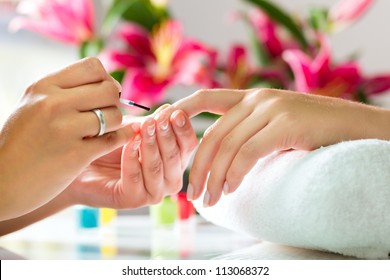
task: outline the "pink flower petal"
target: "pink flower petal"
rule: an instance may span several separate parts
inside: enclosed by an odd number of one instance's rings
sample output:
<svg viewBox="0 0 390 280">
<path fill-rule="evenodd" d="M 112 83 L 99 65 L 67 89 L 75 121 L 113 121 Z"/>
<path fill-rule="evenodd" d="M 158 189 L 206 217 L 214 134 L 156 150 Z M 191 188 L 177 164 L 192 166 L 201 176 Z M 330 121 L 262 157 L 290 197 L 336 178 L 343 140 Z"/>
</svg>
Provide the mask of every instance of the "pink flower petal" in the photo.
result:
<svg viewBox="0 0 390 280">
<path fill-rule="evenodd" d="M 305 55 L 302 51 L 298 50 L 287 50 L 282 54 L 283 59 L 287 62 L 294 74 L 294 78 L 295 90 L 304 92 L 309 93 L 312 89 L 316 89 L 320 86 L 319 83 L 317 73 L 313 73 L 311 69 L 311 63 L 310 58 Z"/>
<path fill-rule="evenodd" d="M 26 10 L 26 16 L 15 18 L 10 24 L 10 29 L 16 30 L 21 28 L 25 28 L 42 34 L 56 40 L 72 44 L 80 44 L 85 41 L 91 39 L 94 35 L 94 19 L 93 8 L 91 0 L 71 0 L 67 1 L 53 0 L 44 0 L 40 1 L 29 2 L 26 7 L 26 2 L 21 2 L 20 7 L 29 8 Z"/>
<path fill-rule="evenodd" d="M 116 37 L 124 41 L 128 45 L 129 50 L 142 56 L 148 56 L 153 57 L 150 42 L 149 35 L 146 30 L 138 25 L 129 23 L 123 23 L 118 28 L 116 32 Z"/>
<path fill-rule="evenodd" d="M 374 1 L 372 0 L 341 0 L 335 5 L 330 9 L 329 16 L 333 22 L 346 24 L 356 20 L 364 14 L 368 9 Z"/>
<path fill-rule="evenodd" d="M 364 90 L 367 95 L 375 95 L 386 92 L 390 90 L 390 75 L 379 75 L 370 78 L 365 81 L 364 86 Z"/>
<path fill-rule="evenodd" d="M 345 84 L 345 93 L 352 93 L 357 90 L 358 87 L 361 81 L 361 77 L 360 70 L 357 64 L 355 63 L 347 63 L 340 65 L 333 69 L 327 78 L 331 81 L 334 80 L 339 80 L 344 82 Z"/>
<path fill-rule="evenodd" d="M 143 104 L 147 106 L 153 106 L 158 104 L 162 101 L 165 88 L 170 85 L 170 80 L 166 80 L 158 82 L 156 82 L 152 76 L 142 71 L 132 70 L 128 70 L 125 75 L 124 79 L 122 83 L 122 97 Z"/>
<path fill-rule="evenodd" d="M 319 76 L 323 76 L 327 74 L 330 70 L 330 65 L 331 55 L 330 44 L 328 40 L 324 35 L 319 34 L 316 36 L 318 36 L 320 44 L 320 49 L 318 53 L 312 62 L 310 66 L 313 72 L 314 73 L 318 73 Z"/>
<path fill-rule="evenodd" d="M 283 51 L 283 47 L 282 43 L 277 34 L 276 29 L 276 25 L 265 13 L 260 10 L 256 9 L 249 15 L 249 17 L 257 33 L 258 39 L 265 45 L 266 49 L 271 57 L 275 58 L 280 56 Z"/>
</svg>

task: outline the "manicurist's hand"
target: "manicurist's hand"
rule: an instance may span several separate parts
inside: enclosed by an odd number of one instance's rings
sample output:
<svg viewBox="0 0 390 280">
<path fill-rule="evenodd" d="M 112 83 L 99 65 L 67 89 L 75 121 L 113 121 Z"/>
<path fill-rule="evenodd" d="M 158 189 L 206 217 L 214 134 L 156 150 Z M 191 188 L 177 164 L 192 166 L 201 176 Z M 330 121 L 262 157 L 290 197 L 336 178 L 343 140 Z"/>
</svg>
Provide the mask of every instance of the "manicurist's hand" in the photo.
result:
<svg viewBox="0 0 390 280">
<path fill-rule="evenodd" d="M 122 127 L 122 116 L 118 107 L 120 87 L 108 74 L 98 60 L 94 58 L 87 58 L 43 78 L 30 86 L 21 99 L 15 111 L 9 118 L 0 132 L 0 220 L 14 218 L 29 212 L 46 203 L 63 191 L 81 172 L 85 168 L 98 158 L 119 148 L 131 140 L 135 135 L 130 126 Z M 100 126 L 98 118 L 92 109 L 100 109 L 105 116 L 106 127 L 103 135 L 98 137 Z"/>
<path fill-rule="evenodd" d="M 345 100 L 288 91 L 266 89 L 238 90 L 218 89 L 214 90 L 202 90 L 176 103 L 172 107 L 185 111 L 190 117 L 205 111 L 221 114 L 221 118 L 206 131 L 194 159 L 190 175 L 190 184 L 188 188 L 188 199 L 197 199 L 206 187 L 204 198 L 204 206 L 213 206 L 219 199 L 222 193 L 231 193 L 237 189 L 245 176 L 259 159 L 275 151 L 281 151 L 293 149 L 312 150 L 320 147 L 337 143 L 341 141 L 367 138 L 390 139 L 390 122 L 389 111 L 371 106 Z"/>
<path fill-rule="evenodd" d="M 75 203 L 99 207 L 108 207 L 121 209 L 126 208 L 135 208 L 160 202 L 165 195 L 176 193 L 182 188 L 182 182 L 183 174 L 193 151 L 197 145 L 197 139 L 187 115 L 182 110 L 173 111 L 168 106 L 162 108 L 154 115 L 144 119 L 138 129 L 133 125 L 135 131 L 139 132 L 136 137 L 123 147 L 91 163 L 66 190 L 70 195 Z"/>
<path fill-rule="evenodd" d="M 126 145 L 96 159 L 81 170 L 76 179 L 58 195 L 45 204 L 35 210 L 21 216 L 4 221 L 0 221 L 0 236 L 15 231 L 40 220 L 74 204 L 83 204 L 98 207 L 108 207 L 120 209 L 127 208 L 134 208 L 151 204 L 157 203 L 166 195 L 178 192 L 182 186 L 182 177 L 193 151 L 197 145 L 197 139 L 187 115 L 181 110 L 173 111 L 168 105 L 160 108 L 156 114 L 143 119 L 141 123 L 129 123 L 132 128 L 130 140 Z"/>
</svg>

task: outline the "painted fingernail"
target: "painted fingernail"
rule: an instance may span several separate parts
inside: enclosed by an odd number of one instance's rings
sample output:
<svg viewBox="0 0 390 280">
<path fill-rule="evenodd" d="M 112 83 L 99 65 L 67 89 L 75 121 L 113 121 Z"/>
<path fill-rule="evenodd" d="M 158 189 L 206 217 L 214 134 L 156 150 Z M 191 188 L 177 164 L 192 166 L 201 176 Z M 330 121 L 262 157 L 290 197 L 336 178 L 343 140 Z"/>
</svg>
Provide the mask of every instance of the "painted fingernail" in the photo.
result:
<svg viewBox="0 0 390 280">
<path fill-rule="evenodd" d="M 153 136 L 155 133 L 155 124 L 153 123 L 154 124 L 149 124 L 147 127 L 147 133 L 149 136 Z"/>
<path fill-rule="evenodd" d="M 168 122 L 166 118 L 163 119 L 163 120 L 159 122 L 159 128 L 163 131 L 167 131 L 169 126 Z"/>
<path fill-rule="evenodd" d="M 189 184 L 187 187 L 187 199 L 188 201 L 192 201 L 194 196 L 193 197 L 194 192 L 194 188 L 193 188 L 192 184 Z"/>
<path fill-rule="evenodd" d="M 227 184 L 226 180 L 223 186 L 223 191 L 224 195 L 228 195 L 229 193 L 230 188 L 229 187 L 228 182 Z"/>
<path fill-rule="evenodd" d="M 205 208 L 209 207 L 210 200 L 211 196 L 210 198 L 210 194 L 207 190 L 204 195 L 203 206 Z"/>
<path fill-rule="evenodd" d="M 138 135 L 134 138 L 133 145 L 133 150 L 138 150 L 140 146 L 141 142 L 141 137 L 142 136 Z"/>
<path fill-rule="evenodd" d="M 186 122 L 185 118 L 183 114 L 183 113 L 180 112 L 176 114 L 175 118 L 175 122 L 178 127 L 184 127 L 184 126 Z"/>
</svg>

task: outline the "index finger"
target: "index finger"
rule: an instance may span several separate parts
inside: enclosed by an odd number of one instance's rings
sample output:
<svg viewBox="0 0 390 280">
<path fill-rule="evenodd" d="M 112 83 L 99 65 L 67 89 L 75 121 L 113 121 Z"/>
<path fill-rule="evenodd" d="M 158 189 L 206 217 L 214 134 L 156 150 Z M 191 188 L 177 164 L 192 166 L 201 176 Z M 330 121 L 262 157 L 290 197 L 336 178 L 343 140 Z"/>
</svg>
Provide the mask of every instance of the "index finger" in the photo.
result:
<svg viewBox="0 0 390 280">
<path fill-rule="evenodd" d="M 45 78 L 51 83 L 63 89 L 72 88 L 82 85 L 97 83 L 106 80 L 111 80 L 111 78 L 103 66 L 99 59 L 92 57 L 80 60 L 75 63 L 70 65 L 65 68 L 54 73 Z"/>
<path fill-rule="evenodd" d="M 227 111 L 233 107 L 242 100 L 249 90 L 242 90 L 220 89 L 203 89 L 205 90 L 200 90 L 189 96 L 185 98 L 178 101 L 172 105 L 174 110 L 181 110 L 185 112 L 190 118 L 195 116 L 203 112 L 208 112 L 218 114 L 223 114 Z"/>
</svg>

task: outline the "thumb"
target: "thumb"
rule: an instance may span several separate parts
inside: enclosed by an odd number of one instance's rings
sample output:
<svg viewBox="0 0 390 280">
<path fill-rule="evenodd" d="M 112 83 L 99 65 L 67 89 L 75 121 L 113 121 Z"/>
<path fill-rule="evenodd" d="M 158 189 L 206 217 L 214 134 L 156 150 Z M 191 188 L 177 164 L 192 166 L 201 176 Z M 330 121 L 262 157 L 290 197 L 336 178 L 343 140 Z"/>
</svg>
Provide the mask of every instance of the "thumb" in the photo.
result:
<svg viewBox="0 0 390 280">
<path fill-rule="evenodd" d="M 83 152 L 88 155 L 92 155 L 93 159 L 94 160 L 115 150 L 123 146 L 136 136 L 137 132 L 134 131 L 131 125 L 127 125 L 115 131 L 107 133 L 99 137 L 94 137 L 83 140 L 85 141 L 85 143 Z"/>
</svg>

